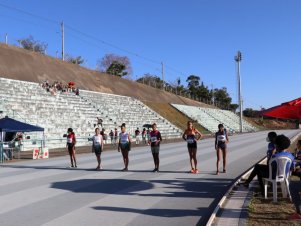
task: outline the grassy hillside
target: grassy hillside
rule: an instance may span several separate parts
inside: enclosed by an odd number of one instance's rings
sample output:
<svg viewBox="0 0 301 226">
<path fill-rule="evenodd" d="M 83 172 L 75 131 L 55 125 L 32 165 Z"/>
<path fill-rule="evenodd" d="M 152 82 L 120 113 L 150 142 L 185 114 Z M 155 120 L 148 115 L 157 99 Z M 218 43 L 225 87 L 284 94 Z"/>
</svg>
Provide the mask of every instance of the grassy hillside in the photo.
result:
<svg viewBox="0 0 301 226">
<path fill-rule="evenodd" d="M 58 59 L 16 47 L 3 44 L 0 44 L 0 77 L 8 78 L 26 81 L 37 82 L 41 82 L 45 80 L 54 81 L 60 81 L 66 83 L 73 80 L 80 89 L 130 96 L 142 100 L 164 103 L 168 103 L 187 104 L 197 106 L 201 105 L 199 102 L 191 100 L 187 98 L 181 97 L 171 93 L 129 80 L 87 69 L 74 64 L 62 61 Z"/>
<path fill-rule="evenodd" d="M 296 124 L 291 122 L 278 121 L 277 119 L 271 119 L 253 118 L 244 118 L 246 119 L 250 122 L 255 126 L 258 128 L 263 129 L 277 130 L 278 129 L 294 129 L 296 128 Z"/>
<path fill-rule="evenodd" d="M 87 90 L 130 96 L 145 102 L 152 108 L 164 117 L 171 121 L 180 128 L 184 129 L 186 122 L 190 119 L 178 112 L 169 105 L 169 103 L 182 104 L 194 106 L 211 107 L 211 106 L 161 90 L 129 80 L 87 69 L 71 63 L 61 61 L 61 60 L 23 49 L 17 47 L 0 44 L 0 77 L 40 83 L 45 80 L 49 80 L 51 82 L 58 81 L 66 83 L 73 80 L 78 88 Z M 290 123 L 279 122 L 271 120 L 262 122 L 257 120 L 250 120 L 254 125 L 261 128 L 294 128 L 294 126 Z M 202 131 L 205 130 L 199 125 L 195 126 Z"/>
</svg>

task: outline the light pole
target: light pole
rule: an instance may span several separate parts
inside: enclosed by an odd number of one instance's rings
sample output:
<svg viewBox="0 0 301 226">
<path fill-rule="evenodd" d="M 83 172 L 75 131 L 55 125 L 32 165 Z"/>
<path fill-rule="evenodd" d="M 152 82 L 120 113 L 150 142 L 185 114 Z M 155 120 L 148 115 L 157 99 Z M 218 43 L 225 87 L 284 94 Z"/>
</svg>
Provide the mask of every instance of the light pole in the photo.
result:
<svg viewBox="0 0 301 226">
<path fill-rule="evenodd" d="M 243 109 L 242 104 L 242 100 L 241 89 L 241 85 L 240 68 L 240 61 L 242 60 L 241 53 L 242 52 L 238 51 L 236 56 L 234 57 L 236 58 L 234 58 L 237 63 L 237 71 L 238 87 L 238 98 L 239 102 L 240 116 L 240 130 L 241 134 L 243 131 L 243 127 L 242 114 L 243 116 L 242 107 Z"/>
<path fill-rule="evenodd" d="M 164 79 L 164 65 L 162 61 L 161 63 L 162 69 L 161 73 L 162 71 L 162 79 L 163 85 L 162 89 L 165 90 Z"/>
<path fill-rule="evenodd" d="M 65 37 L 63 36 L 65 36 L 64 31 L 64 23 L 62 20 L 61 26 L 62 40 L 62 61 L 66 60 L 65 59 L 65 52 L 64 45 L 65 47 L 64 42 Z"/>
</svg>

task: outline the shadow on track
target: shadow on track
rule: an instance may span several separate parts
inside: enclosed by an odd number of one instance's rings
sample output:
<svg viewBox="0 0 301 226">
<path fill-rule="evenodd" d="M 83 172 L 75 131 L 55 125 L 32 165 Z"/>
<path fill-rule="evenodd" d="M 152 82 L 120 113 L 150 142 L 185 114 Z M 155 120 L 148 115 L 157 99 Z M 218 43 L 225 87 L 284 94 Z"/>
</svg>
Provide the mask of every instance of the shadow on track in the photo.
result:
<svg viewBox="0 0 301 226">
<path fill-rule="evenodd" d="M 54 182 L 50 188 L 66 190 L 77 193 L 94 193 L 118 195 L 128 195 L 143 196 L 154 197 L 197 198 L 216 198 L 222 195 L 220 191 L 224 190 L 229 184 L 229 179 L 201 179 L 197 180 L 197 178 L 169 180 L 143 180 L 121 179 L 84 179 L 59 182 Z M 153 190 L 155 192 L 151 193 L 149 192 L 156 187 L 160 187 L 160 191 Z M 147 194 L 145 194 L 141 191 L 146 191 L 149 190 Z"/>
<path fill-rule="evenodd" d="M 182 209 L 153 209 L 141 210 L 132 208 L 128 208 L 105 206 L 96 206 L 91 208 L 96 210 L 103 211 L 128 212 L 161 217 L 174 217 L 195 216 L 199 216 L 200 218 L 197 225 L 205 225 L 214 209 L 223 195 L 225 190 L 230 186 L 231 179 L 211 178 L 207 179 L 201 178 L 181 178 L 173 180 L 143 180 L 121 179 L 85 179 L 60 182 L 56 182 L 51 185 L 51 188 L 66 190 L 76 193 L 97 193 L 105 195 L 129 195 L 141 197 L 158 197 L 181 198 L 191 198 L 198 199 L 205 198 L 213 199 L 213 202 L 206 208 L 201 207 L 192 210 Z M 158 186 L 161 190 L 155 190 Z"/>
<path fill-rule="evenodd" d="M 125 212 L 130 213 L 135 213 L 145 215 L 155 216 L 164 217 L 176 217 L 195 216 L 201 216 L 204 211 L 202 210 L 206 208 L 199 208 L 196 210 L 173 209 L 148 209 L 144 210 L 138 209 L 128 208 L 118 207 L 102 206 L 98 206 L 96 207 L 92 207 L 93 209 L 103 211 Z"/>
</svg>

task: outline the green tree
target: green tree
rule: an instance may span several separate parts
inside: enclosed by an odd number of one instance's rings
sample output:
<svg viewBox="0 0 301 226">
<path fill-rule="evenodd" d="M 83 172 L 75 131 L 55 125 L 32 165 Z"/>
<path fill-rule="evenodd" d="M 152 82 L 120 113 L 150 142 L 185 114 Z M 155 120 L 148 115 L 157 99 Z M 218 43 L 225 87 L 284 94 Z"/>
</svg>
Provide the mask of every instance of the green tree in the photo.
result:
<svg viewBox="0 0 301 226">
<path fill-rule="evenodd" d="M 253 109 L 251 108 L 247 108 L 243 111 L 243 115 L 247 117 L 252 117 L 253 113 Z"/>
<path fill-rule="evenodd" d="M 188 84 L 188 85 L 189 90 L 192 86 L 193 87 L 195 88 L 199 86 L 200 78 L 200 77 L 195 75 L 192 75 L 188 76 L 188 77 L 186 81 Z"/>
<path fill-rule="evenodd" d="M 97 70 L 101 71 L 102 72 L 107 72 L 109 68 L 113 63 L 114 61 L 117 62 L 119 62 L 120 65 L 124 65 L 125 67 L 124 72 L 126 71 L 128 76 L 132 74 L 132 70 L 131 63 L 128 57 L 126 56 L 121 56 L 113 54 L 107 54 L 100 60 L 98 60 L 97 65 Z"/>
<path fill-rule="evenodd" d="M 187 85 L 190 95 L 190 97 L 194 99 L 199 97 L 197 92 L 199 87 L 200 77 L 195 75 L 192 75 L 188 76 L 188 77 L 186 81 L 189 84 Z"/>
<path fill-rule="evenodd" d="M 260 117 L 261 113 L 261 111 L 255 110 L 251 108 L 245 108 L 247 109 L 243 110 L 243 115 L 246 117 L 254 117 L 252 118 Z"/>
<path fill-rule="evenodd" d="M 197 92 L 198 99 L 199 97 L 202 101 L 206 102 L 209 102 L 212 98 L 212 92 L 210 92 L 210 89 L 209 91 L 208 86 L 205 86 L 203 82 L 202 82 L 200 86 L 198 87 L 196 92 Z"/>
<path fill-rule="evenodd" d="M 230 105 L 232 101 L 232 99 L 229 95 L 226 87 L 222 87 L 221 89 L 215 89 L 214 92 L 214 102 L 222 109 L 226 109 L 226 110 L 230 109 Z"/>
<path fill-rule="evenodd" d="M 126 70 L 126 66 L 123 64 L 117 61 L 113 61 L 111 65 L 110 65 L 106 71 L 107 74 L 108 72 L 108 74 L 117 76 L 122 77 L 128 74 L 128 72 Z"/>
<path fill-rule="evenodd" d="M 179 76 L 176 80 L 176 90 L 178 95 L 182 95 L 186 93 L 187 92 L 186 88 L 182 85 L 181 84 L 181 79 Z"/>
<path fill-rule="evenodd" d="M 239 106 L 238 104 L 230 104 L 229 109 L 229 110 L 234 112 L 234 114 Z"/>
<path fill-rule="evenodd" d="M 181 84 L 181 78 L 179 76 L 176 81 L 177 83 L 178 88 Z"/>
<path fill-rule="evenodd" d="M 66 56 L 66 61 L 71 63 L 79 65 L 83 64 L 85 60 L 80 56 L 74 57 L 68 54 Z"/>
<path fill-rule="evenodd" d="M 178 86 L 178 91 L 179 95 L 183 95 L 187 94 L 188 90 L 182 85 Z"/>
<path fill-rule="evenodd" d="M 166 83 L 156 75 L 154 75 L 147 73 L 148 74 L 144 74 L 143 76 L 136 80 L 137 82 L 141 83 L 146 84 L 155 88 L 163 88 L 163 84 L 167 85 L 166 84 Z"/>
<path fill-rule="evenodd" d="M 30 35 L 29 37 L 22 39 L 17 40 L 20 44 L 22 47 L 22 48 L 36 52 L 38 52 L 42 54 L 45 54 L 45 52 L 48 46 L 48 44 L 38 41 L 34 40 L 33 36 Z"/>
</svg>

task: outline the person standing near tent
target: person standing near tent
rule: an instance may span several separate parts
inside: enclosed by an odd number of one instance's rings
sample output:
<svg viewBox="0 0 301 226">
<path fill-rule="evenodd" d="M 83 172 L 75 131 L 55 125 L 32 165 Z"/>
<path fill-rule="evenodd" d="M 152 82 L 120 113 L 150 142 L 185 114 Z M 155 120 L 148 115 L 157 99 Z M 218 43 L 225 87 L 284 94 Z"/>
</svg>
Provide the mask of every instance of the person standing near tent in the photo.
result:
<svg viewBox="0 0 301 226">
<path fill-rule="evenodd" d="M 67 137 L 67 142 L 66 147 L 67 147 L 70 158 L 71 164 L 72 169 L 73 167 L 77 168 L 76 158 L 75 151 L 76 138 L 72 128 L 68 128 L 67 133 L 68 134 Z"/>
<path fill-rule="evenodd" d="M 197 156 L 196 158 L 197 150 L 197 141 L 201 139 L 203 136 L 198 130 L 194 128 L 192 123 L 193 122 L 189 121 L 187 123 L 187 128 L 184 133 L 182 137 L 187 143 L 187 146 L 189 154 L 190 160 L 191 170 L 190 172 L 195 174 L 199 172 L 197 166 Z"/>
<path fill-rule="evenodd" d="M 114 133 L 114 146 L 116 146 L 118 138 L 118 132 L 117 128 L 115 128 Z"/>
<path fill-rule="evenodd" d="M 119 134 L 118 151 L 119 153 L 121 149 L 121 151 L 123 158 L 125 168 L 121 171 L 128 171 L 129 158 L 128 157 L 129 152 L 131 149 L 131 139 L 130 134 L 126 132 L 126 127 L 124 122 L 121 126 L 121 133 Z"/>
<path fill-rule="evenodd" d="M 219 124 L 218 127 L 218 132 L 216 132 L 215 137 L 215 146 L 217 158 L 216 167 L 216 175 L 220 174 L 219 173 L 220 151 L 221 153 L 222 151 L 223 161 L 223 172 L 226 173 L 226 165 L 227 149 L 227 145 L 229 142 L 227 131 L 224 127 L 223 124 Z"/>
<path fill-rule="evenodd" d="M 152 131 L 150 131 L 149 136 L 149 144 L 151 145 L 151 149 L 153 157 L 155 167 L 153 171 L 154 172 L 159 172 L 159 159 L 160 143 L 162 140 L 161 134 L 157 129 L 157 124 L 155 123 L 153 123 L 152 127 Z"/>
<path fill-rule="evenodd" d="M 142 135 L 142 140 L 144 144 L 147 144 L 146 138 L 147 134 L 146 128 L 143 128 Z"/>
<path fill-rule="evenodd" d="M 111 145 L 113 145 L 114 135 L 114 133 L 112 129 L 109 134 L 111 142 Z"/>
<path fill-rule="evenodd" d="M 92 143 L 93 141 L 92 148 L 92 149 L 96 156 L 98 165 L 97 164 L 96 170 L 98 170 L 102 169 L 101 162 L 101 154 L 103 150 L 104 143 L 103 142 L 103 137 L 100 133 L 100 129 L 98 128 L 95 129 L 95 134 L 92 138 Z"/>
<path fill-rule="evenodd" d="M 140 131 L 138 127 L 137 128 L 135 131 L 136 144 L 139 144 L 140 142 L 140 137 L 139 139 Z"/>
</svg>

